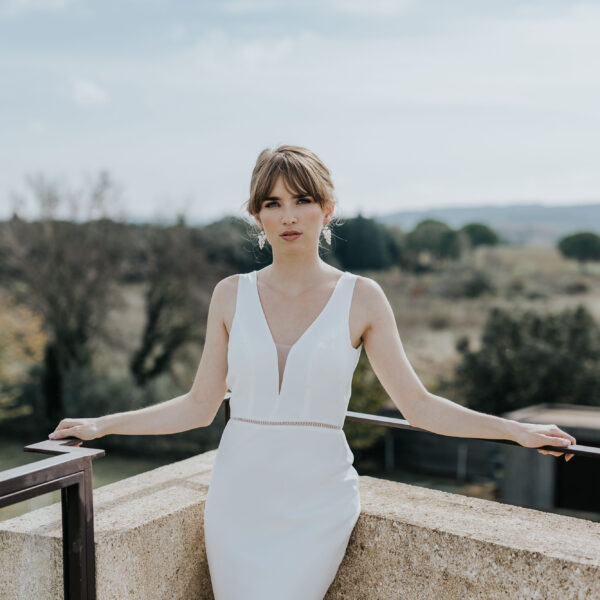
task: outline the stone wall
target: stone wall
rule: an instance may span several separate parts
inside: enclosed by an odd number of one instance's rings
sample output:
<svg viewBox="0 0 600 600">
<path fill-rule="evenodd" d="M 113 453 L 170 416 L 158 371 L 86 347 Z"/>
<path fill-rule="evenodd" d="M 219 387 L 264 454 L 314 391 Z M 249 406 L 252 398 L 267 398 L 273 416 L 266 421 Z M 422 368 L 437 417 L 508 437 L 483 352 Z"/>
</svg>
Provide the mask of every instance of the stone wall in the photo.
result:
<svg viewBox="0 0 600 600">
<path fill-rule="evenodd" d="M 600 524 L 589 521 L 363 476 L 360 481 L 362 511 L 337 576 L 327 595 L 327 600 L 493 599 L 497 598 L 558 600 L 600 598 Z M 203 539 L 203 511 L 215 450 L 95 489 L 94 492 L 98 600 L 213 599 Z M 0 523 L 0 596 L 3 600 L 62 599 L 61 505 L 57 504 Z"/>
</svg>

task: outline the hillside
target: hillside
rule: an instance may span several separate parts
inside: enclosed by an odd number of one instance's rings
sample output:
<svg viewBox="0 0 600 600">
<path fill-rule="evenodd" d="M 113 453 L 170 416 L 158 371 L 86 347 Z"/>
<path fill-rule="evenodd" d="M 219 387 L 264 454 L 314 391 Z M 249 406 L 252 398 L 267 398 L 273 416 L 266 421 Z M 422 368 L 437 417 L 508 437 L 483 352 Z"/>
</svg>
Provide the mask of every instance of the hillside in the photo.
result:
<svg viewBox="0 0 600 600">
<path fill-rule="evenodd" d="M 470 222 L 478 222 L 486 224 L 496 231 L 506 242 L 528 245 L 551 245 L 565 235 L 580 231 L 593 231 L 600 234 L 600 203 L 565 206 L 550 206 L 539 204 L 518 204 L 499 206 L 486 205 L 465 207 L 447 207 L 421 210 L 401 211 L 375 217 L 377 221 L 387 225 L 398 225 L 405 231 L 413 229 L 418 222 L 428 218 L 440 220 L 455 228 Z"/>
</svg>

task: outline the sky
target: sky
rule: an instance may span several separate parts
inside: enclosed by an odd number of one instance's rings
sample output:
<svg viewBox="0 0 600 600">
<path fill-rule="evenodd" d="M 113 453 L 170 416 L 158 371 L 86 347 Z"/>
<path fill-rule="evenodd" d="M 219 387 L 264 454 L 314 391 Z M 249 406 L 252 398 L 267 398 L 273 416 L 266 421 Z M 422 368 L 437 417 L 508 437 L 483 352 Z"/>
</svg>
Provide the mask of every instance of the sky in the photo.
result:
<svg viewBox="0 0 600 600">
<path fill-rule="evenodd" d="M 252 170 L 260 150 L 291 143 L 311 148 L 331 170 L 340 217 L 385 215 L 390 212 L 438 207 L 537 202 L 558 205 L 600 202 L 599 136 L 600 132 L 600 2 L 509 0 L 279 0 L 101 0 L 0 0 L 0 219 L 10 218 L 18 195 L 20 215 L 34 217 L 36 209 L 26 179 L 39 174 L 67 189 L 78 189 L 101 171 L 108 171 L 121 190 L 115 205 L 125 218 L 172 221 L 181 213 L 190 221 L 209 222 L 228 215 L 244 216 Z"/>
</svg>

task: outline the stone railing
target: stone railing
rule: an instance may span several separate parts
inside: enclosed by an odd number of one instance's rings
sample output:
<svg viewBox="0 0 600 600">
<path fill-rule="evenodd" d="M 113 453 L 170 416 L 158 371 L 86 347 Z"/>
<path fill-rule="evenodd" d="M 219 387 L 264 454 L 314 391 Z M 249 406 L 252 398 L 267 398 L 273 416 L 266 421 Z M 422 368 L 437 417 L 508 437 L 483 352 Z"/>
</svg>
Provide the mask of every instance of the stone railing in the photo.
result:
<svg viewBox="0 0 600 600">
<path fill-rule="evenodd" d="M 600 523 L 584 520 L 363 476 L 360 480 L 362 512 L 349 543 L 347 552 L 326 599 L 380 600 L 500 598 L 558 600 L 600 598 Z M 215 450 L 94 489 L 96 583 L 98 599 L 195 600 L 212 598 L 203 534 L 203 511 Z M 62 600 L 62 541 L 60 504 L 55 504 L 0 523 L 0 597 L 4 600 Z"/>
</svg>

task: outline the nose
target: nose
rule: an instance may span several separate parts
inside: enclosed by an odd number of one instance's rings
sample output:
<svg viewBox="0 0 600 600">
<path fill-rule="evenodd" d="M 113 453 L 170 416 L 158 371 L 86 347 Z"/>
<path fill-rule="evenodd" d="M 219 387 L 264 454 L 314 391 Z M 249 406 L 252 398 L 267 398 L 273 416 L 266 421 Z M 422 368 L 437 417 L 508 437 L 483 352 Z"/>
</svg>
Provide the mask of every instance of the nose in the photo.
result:
<svg viewBox="0 0 600 600">
<path fill-rule="evenodd" d="M 282 222 L 286 224 L 289 223 L 296 222 L 296 218 L 290 211 L 286 211 L 283 216 L 282 218 Z"/>
</svg>

